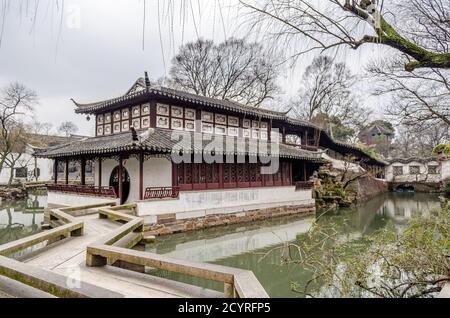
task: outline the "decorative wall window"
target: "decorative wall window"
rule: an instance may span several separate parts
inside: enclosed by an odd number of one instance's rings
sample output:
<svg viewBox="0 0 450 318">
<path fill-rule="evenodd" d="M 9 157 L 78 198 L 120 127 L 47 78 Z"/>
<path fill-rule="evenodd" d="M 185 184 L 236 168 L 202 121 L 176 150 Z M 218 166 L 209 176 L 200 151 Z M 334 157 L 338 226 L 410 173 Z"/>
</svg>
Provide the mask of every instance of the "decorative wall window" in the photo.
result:
<svg viewBox="0 0 450 318">
<path fill-rule="evenodd" d="M 148 117 L 144 117 L 142 118 L 141 119 L 141 128 L 149 128 L 150 126 L 150 119 Z"/>
<path fill-rule="evenodd" d="M 104 122 L 107 123 L 111 123 L 111 115 L 110 113 L 106 113 L 104 116 Z"/>
<path fill-rule="evenodd" d="M 187 120 L 185 120 L 185 130 L 188 131 L 195 131 L 195 121 Z"/>
<path fill-rule="evenodd" d="M 172 117 L 183 118 L 183 108 L 181 107 L 175 106 L 171 106 L 171 115 Z"/>
<path fill-rule="evenodd" d="M 132 109 L 132 116 L 133 118 L 138 117 L 141 115 L 140 106 L 134 106 Z"/>
<path fill-rule="evenodd" d="M 215 114 L 215 123 L 218 124 L 222 125 L 226 125 L 227 121 L 227 116 L 225 115 L 219 114 Z"/>
<path fill-rule="evenodd" d="M 127 109 L 123 109 L 122 112 L 122 117 L 123 121 L 125 119 L 129 119 L 129 110 Z"/>
<path fill-rule="evenodd" d="M 264 129 L 268 129 L 268 123 L 266 122 L 261 122 L 260 124 L 260 128 Z"/>
<path fill-rule="evenodd" d="M 228 127 L 228 135 L 231 136 L 238 136 L 239 130 L 239 128 L 235 127 Z"/>
<path fill-rule="evenodd" d="M 403 166 L 394 166 L 393 169 L 393 174 L 394 176 L 398 176 L 403 175 Z"/>
<path fill-rule="evenodd" d="M 213 113 L 209 112 L 202 111 L 201 116 L 202 121 L 209 122 L 213 122 Z"/>
<path fill-rule="evenodd" d="M 409 166 L 409 174 L 413 175 L 420 174 L 420 166 Z"/>
<path fill-rule="evenodd" d="M 248 119 L 244 119 L 242 125 L 243 123 L 243 128 L 250 128 L 251 121 Z"/>
<path fill-rule="evenodd" d="M 97 123 L 99 124 L 103 124 L 104 118 L 103 114 L 99 114 L 101 115 L 97 115 Z"/>
<path fill-rule="evenodd" d="M 438 171 L 438 166 L 436 165 L 428 165 L 428 173 L 431 174 L 436 174 L 440 173 Z"/>
<path fill-rule="evenodd" d="M 150 105 L 148 104 L 144 104 L 143 106 L 142 104 L 141 113 L 142 115 L 146 115 L 150 114 Z"/>
<path fill-rule="evenodd" d="M 115 111 L 113 114 L 113 120 L 116 121 L 120 121 L 121 118 L 120 111 Z"/>
<path fill-rule="evenodd" d="M 267 131 L 261 131 L 260 133 L 260 137 L 262 140 L 266 140 L 268 139 L 268 135 Z"/>
<path fill-rule="evenodd" d="M 169 116 L 170 112 L 169 111 L 169 105 L 157 103 L 157 114 L 160 115 Z"/>
<path fill-rule="evenodd" d="M 111 125 L 109 124 L 107 125 L 105 125 L 104 130 L 104 134 L 107 135 L 111 134 Z"/>
<path fill-rule="evenodd" d="M 209 123 L 202 123 L 202 132 L 207 133 L 213 133 L 213 125 Z"/>
<path fill-rule="evenodd" d="M 256 129 L 252 129 L 252 133 L 251 137 L 254 139 L 258 139 L 259 137 L 259 131 Z"/>
<path fill-rule="evenodd" d="M 129 130 L 129 122 L 127 121 L 123 121 L 122 124 L 122 132 L 130 131 Z"/>
<path fill-rule="evenodd" d="M 121 127 L 120 123 L 114 123 L 113 126 L 113 132 L 115 133 L 119 133 L 121 131 Z"/>
<path fill-rule="evenodd" d="M 15 168 L 15 177 L 18 178 L 26 178 L 28 173 L 27 168 L 28 167 L 22 167 L 18 168 Z"/>
<path fill-rule="evenodd" d="M 140 129 L 141 125 L 141 121 L 138 117 L 137 119 L 133 119 L 132 122 L 133 127 L 136 129 Z"/>
<path fill-rule="evenodd" d="M 178 118 L 172 118 L 171 121 L 171 128 L 174 129 L 179 130 L 183 130 L 183 120 Z"/>
<path fill-rule="evenodd" d="M 251 130 L 249 129 L 243 129 L 243 137 L 246 138 L 250 138 L 251 136 Z"/>
<path fill-rule="evenodd" d="M 103 126 L 98 126 L 97 129 L 97 135 L 101 136 L 101 134 L 102 136 L 104 131 L 103 130 Z"/>
<path fill-rule="evenodd" d="M 169 128 L 169 118 L 167 117 L 157 116 L 157 119 L 156 126 L 160 128 Z"/>
<path fill-rule="evenodd" d="M 187 108 L 185 108 L 185 119 L 188 119 L 195 120 L 196 116 L 196 112 L 195 109 Z"/>
<path fill-rule="evenodd" d="M 226 135 L 227 128 L 225 127 L 227 126 L 217 125 L 215 127 L 215 133 L 218 134 L 222 135 Z"/>
<path fill-rule="evenodd" d="M 239 125 L 239 119 L 238 117 L 228 116 L 228 124 L 229 126 L 233 126 L 238 127 Z"/>
<path fill-rule="evenodd" d="M 253 120 L 252 123 L 252 128 L 259 128 L 259 121 Z"/>
</svg>

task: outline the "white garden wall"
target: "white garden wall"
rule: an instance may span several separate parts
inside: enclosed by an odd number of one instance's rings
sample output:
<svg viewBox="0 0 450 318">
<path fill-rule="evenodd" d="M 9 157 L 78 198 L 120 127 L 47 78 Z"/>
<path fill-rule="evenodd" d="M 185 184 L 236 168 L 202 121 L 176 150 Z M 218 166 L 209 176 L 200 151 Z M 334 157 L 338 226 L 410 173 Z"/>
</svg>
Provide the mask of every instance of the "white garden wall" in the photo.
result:
<svg viewBox="0 0 450 318">
<path fill-rule="evenodd" d="M 221 214 L 242 212 L 252 210 L 282 206 L 303 205 L 310 205 L 315 203 L 311 190 L 302 190 L 296 191 L 294 186 L 286 186 L 284 187 L 274 187 L 246 188 L 222 190 L 190 191 L 180 192 L 179 199 L 150 200 L 137 202 L 138 212 L 139 216 L 144 217 L 145 223 L 154 223 L 156 220 L 156 215 L 171 213 L 176 213 L 176 219 L 183 219 L 201 217 L 211 214 Z"/>
</svg>

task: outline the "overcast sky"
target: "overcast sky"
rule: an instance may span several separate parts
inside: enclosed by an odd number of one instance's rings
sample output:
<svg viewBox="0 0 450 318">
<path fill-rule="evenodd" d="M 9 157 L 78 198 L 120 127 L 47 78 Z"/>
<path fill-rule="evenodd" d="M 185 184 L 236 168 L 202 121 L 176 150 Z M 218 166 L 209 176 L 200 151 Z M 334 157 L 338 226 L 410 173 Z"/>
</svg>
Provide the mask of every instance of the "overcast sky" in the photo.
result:
<svg viewBox="0 0 450 318">
<path fill-rule="evenodd" d="M 145 0 L 32 0 L 0 0 L 0 29 L 2 33 L 0 51 L 0 87 L 12 81 L 21 82 L 38 93 L 40 101 L 33 118 L 42 122 L 51 122 L 56 128 L 63 120 L 75 121 L 81 134 L 93 134 L 93 121 L 87 122 L 84 115 L 74 115 L 74 107 L 69 98 L 73 98 L 80 102 L 91 102 L 118 96 L 127 91 L 131 84 L 147 70 L 151 78 L 156 79 L 168 73 L 171 58 L 181 44 L 201 37 L 221 41 L 230 36 L 241 37 L 247 35 L 242 9 L 237 4 L 237 0 L 202 0 L 192 1 Z M 287 96 L 297 91 L 303 69 L 310 61 L 310 56 L 300 60 L 295 69 L 286 69 L 279 80 Z M 354 72 L 358 72 L 371 55 L 377 54 L 378 47 L 365 47 L 361 50 L 343 54 Z M 372 99 L 366 103 L 379 112 L 382 106 Z M 145 30 L 143 24 L 145 11 Z"/>
</svg>

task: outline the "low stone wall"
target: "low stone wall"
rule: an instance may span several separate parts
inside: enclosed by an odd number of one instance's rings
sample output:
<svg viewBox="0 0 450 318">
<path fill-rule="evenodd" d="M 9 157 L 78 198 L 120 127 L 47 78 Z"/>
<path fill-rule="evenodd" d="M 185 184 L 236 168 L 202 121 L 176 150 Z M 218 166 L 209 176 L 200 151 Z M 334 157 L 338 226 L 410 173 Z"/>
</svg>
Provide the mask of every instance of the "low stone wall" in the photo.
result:
<svg viewBox="0 0 450 318">
<path fill-rule="evenodd" d="M 278 187 L 244 188 L 197 191 L 181 191 L 178 198 L 158 199 L 139 201 L 136 202 L 137 210 L 137 215 L 144 218 L 146 224 L 156 223 L 159 215 L 176 214 L 176 219 L 188 219 L 205 217 L 209 215 L 224 214 L 228 214 L 258 210 L 284 206 L 300 206 L 314 204 L 315 202 L 313 198 L 311 189 L 302 189 L 296 190 L 294 186 L 282 186 Z"/>
<path fill-rule="evenodd" d="M 175 213 L 162 215 L 158 215 L 158 219 L 156 223 L 147 225 L 144 228 L 145 234 L 158 236 L 207 228 L 212 227 L 239 223 L 243 223 L 297 214 L 302 214 L 306 215 L 315 213 L 316 209 L 314 204 L 307 204 L 309 205 L 291 206 L 284 206 L 253 210 L 238 213 L 224 214 L 215 214 L 197 218 L 185 219 L 177 219 Z"/>
<path fill-rule="evenodd" d="M 362 202 L 366 201 L 372 198 L 381 193 L 388 192 L 388 183 L 384 180 L 378 179 L 371 177 L 363 177 L 358 179 L 355 185 L 355 189 L 357 192 L 357 201 Z"/>
<path fill-rule="evenodd" d="M 108 197 L 103 197 L 87 195 L 77 194 L 63 193 L 51 191 L 48 191 L 48 197 L 47 201 L 48 205 L 52 207 L 61 206 L 70 206 L 89 205 L 103 203 L 107 203 L 115 201 L 117 205 L 120 204 L 120 200 Z"/>
</svg>

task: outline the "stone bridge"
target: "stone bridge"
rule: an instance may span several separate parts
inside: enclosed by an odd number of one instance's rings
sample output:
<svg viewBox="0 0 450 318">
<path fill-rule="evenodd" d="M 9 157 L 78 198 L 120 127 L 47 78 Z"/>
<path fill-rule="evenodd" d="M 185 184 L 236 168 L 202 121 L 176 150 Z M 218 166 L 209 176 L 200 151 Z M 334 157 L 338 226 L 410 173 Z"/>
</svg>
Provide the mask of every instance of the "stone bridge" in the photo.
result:
<svg viewBox="0 0 450 318">
<path fill-rule="evenodd" d="M 189 298 L 218 297 L 264 298 L 269 296 L 251 271 L 212 264 L 185 261 L 147 252 L 143 248 L 143 219 L 133 215 L 134 206 L 117 206 L 112 202 L 108 204 L 104 204 L 48 210 L 48 221 L 52 229 L 18 240 L 0 246 L 0 297 L 104 297 L 108 298 L 127 297 L 185 297 Z M 176 273 L 222 282 L 224 287 L 223 292 L 216 291 L 146 274 L 146 268 L 154 268 Z"/>
</svg>

